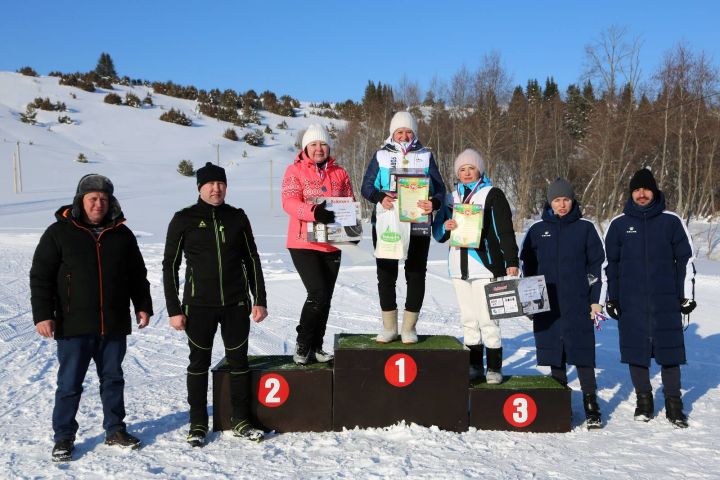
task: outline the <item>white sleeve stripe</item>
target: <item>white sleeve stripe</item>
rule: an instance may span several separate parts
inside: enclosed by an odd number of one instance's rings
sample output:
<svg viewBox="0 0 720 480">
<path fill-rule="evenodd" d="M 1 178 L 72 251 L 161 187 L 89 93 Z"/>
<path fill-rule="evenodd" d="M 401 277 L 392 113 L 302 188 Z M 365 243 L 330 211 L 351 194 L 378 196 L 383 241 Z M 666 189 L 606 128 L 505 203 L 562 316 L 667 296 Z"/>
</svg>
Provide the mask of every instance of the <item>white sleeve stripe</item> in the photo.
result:
<svg viewBox="0 0 720 480">
<path fill-rule="evenodd" d="M 672 215 L 678 218 L 682 226 L 687 238 L 691 251 L 691 256 L 688 260 L 686 267 L 685 281 L 683 286 L 684 292 L 684 298 L 694 299 L 695 267 L 694 268 L 695 250 L 692 242 L 692 238 L 685 224 L 680 216 L 673 212 L 666 210 L 662 213 Z"/>
<path fill-rule="evenodd" d="M 537 220 L 530 225 L 524 235 L 520 243 L 519 259 L 520 265 L 520 275 L 524 277 L 523 270 L 522 266 L 523 267 L 522 263 L 523 263 L 520 257 L 522 257 L 522 250 L 525 243 L 526 238 L 533 226 L 542 222 L 543 220 L 541 219 Z"/>
<path fill-rule="evenodd" d="M 607 279 L 605 270 L 608 263 L 607 258 L 607 254 L 605 248 L 605 244 L 602 236 L 596 224 L 588 219 L 582 218 L 580 219 L 590 223 L 591 223 L 600 242 L 603 249 L 604 259 L 600 269 L 601 277 L 600 279 L 601 283 L 601 287 L 599 297 L 592 303 L 596 303 L 605 306 L 607 293 Z"/>
</svg>

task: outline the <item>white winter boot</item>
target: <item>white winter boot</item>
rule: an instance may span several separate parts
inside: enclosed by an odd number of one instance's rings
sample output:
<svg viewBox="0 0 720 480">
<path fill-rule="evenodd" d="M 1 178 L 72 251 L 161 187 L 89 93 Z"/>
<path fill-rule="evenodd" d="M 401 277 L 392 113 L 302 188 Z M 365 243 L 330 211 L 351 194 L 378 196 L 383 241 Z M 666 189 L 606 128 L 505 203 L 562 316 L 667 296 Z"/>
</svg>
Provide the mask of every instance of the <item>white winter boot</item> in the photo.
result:
<svg viewBox="0 0 720 480">
<path fill-rule="evenodd" d="M 398 313 L 397 309 L 392 311 L 382 311 L 383 330 L 376 338 L 376 342 L 381 343 L 389 343 L 398 339 Z"/>
<path fill-rule="evenodd" d="M 416 324 L 419 316 L 419 312 L 411 312 L 406 310 L 403 314 L 403 319 L 401 335 L 402 342 L 405 344 L 414 344 L 418 342 L 418 337 L 416 331 Z"/>
</svg>

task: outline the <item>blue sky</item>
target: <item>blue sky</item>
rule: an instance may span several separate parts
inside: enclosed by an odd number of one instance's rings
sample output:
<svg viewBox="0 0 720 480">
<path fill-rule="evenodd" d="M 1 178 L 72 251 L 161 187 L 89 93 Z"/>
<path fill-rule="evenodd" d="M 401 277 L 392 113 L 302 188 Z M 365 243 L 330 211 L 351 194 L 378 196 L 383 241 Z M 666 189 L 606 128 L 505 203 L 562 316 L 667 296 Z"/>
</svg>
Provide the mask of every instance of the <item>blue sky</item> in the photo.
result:
<svg viewBox="0 0 720 480">
<path fill-rule="evenodd" d="M 93 69 L 102 50 L 111 54 L 119 74 L 151 80 L 170 80 L 203 88 L 270 90 L 308 101 L 360 99 L 369 79 L 396 86 L 404 75 L 426 89 L 434 76 L 447 82 L 462 65 L 473 71 L 486 53 L 497 50 L 514 83 L 525 85 L 528 79 L 554 76 L 563 91 L 568 84 L 578 82 L 585 65 L 584 46 L 596 40 L 611 25 L 627 28 L 628 38 L 641 37 L 641 68 L 646 78 L 655 71 L 664 53 L 683 40 L 694 52 L 705 51 L 717 67 L 720 63 L 720 1 L 626 1 L 604 0 L 589 8 L 581 1 L 534 2 L 434 1 L 334 1 L 330 0 L 220 1 L 135 1 L 111 2 L 14 0 L 3 4 L 0 25 L 4 40 L 0 45 L 0 70 L 15 70 L 28 64 L 44 75 L 51 71 L 87 71 Z"/>
</svg>

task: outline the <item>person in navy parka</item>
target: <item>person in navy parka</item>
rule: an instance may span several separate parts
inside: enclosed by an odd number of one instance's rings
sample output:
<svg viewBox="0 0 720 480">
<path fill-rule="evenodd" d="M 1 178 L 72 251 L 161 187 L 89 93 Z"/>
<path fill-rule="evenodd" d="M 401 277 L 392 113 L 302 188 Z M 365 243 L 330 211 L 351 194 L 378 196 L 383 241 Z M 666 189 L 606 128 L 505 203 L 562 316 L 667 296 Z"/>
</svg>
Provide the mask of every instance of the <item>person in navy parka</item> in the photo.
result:
<svg viewBox="0 0 720 480">
<path fill-rule="evenodd" d="M 678 214 L 665 210 L 665 199 L 649 169 L 640 169 L 631 179 L 628 198 L 623 214 L 612 220 L 606 234 L 608 299 L 607 310 L 612 317 L 618 320 L 621 362 L 628 364 L 637 399 L 636 420 L 649 421 L 655 411 L 649 375 L 650 358 L 654 359 L 660 365 L 667 419 L 676 426 L 683 428 L 688 426 L 681 399 L 680 364 L 686 363 L 682 321 L 682 314 L 688 314 L 695 308 L 693 250 L 690 236 Z"/>
<path fill-rule="evenodd" d="M 572 187 L 566 180 L 559 178 L 548 187 L 547 199 L 541 220 L 530 227 L 523 242 L 520 255 L 524 276 L 545 275 L 551 310 L 534 315 L 533 327 L 537 351 L 537 364 L 551 367 L 551 375 L 563 384 L 567 384 L 566 364 L 575 365 L 583 394 L 583 402 L 588 428 L 598 428 L 602 426 L 600 412 L 596 397 L 594 315 L 602 310 L 600 304 L 602 286 L 601 275 L 605 255 L 601 239 L 593 223 L 583 218 Z"/>
</svg>

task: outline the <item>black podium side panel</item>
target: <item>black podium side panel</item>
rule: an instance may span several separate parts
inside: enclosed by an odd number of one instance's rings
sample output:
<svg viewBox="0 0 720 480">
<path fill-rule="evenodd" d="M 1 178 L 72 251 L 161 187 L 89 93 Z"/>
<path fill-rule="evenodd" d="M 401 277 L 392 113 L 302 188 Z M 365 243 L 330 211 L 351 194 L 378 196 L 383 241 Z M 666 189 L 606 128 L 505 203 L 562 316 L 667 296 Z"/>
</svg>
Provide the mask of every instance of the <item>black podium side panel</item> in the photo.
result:
<svg viewBox="0 0 720 480">
<path fill-rule="evenodd" d="M 369 343 L 359 348 L 343 347 L 342 342 L 336 341 L 334 375 L 334 397 L 333 424 L 335 429 L 362 427 L 382 427 L 392 425 L 401 420 L 451 431 L 466 431 L 468 426 L 468 370 L 469 354 L 455 338 L 451 348 L 429 348 L 433 342 L 422 336 L 420 342 L 412 347 L 404 346 L 400 341 L 378 347 Z M 393 385 L 386 375 L 395 376 L 395 383 L 402 386 Z M 406 369 L 401 372 L 406 378 L 398 378 L 399 368 Z M 411 371 L 410 364 L 414 364 L 415 370 Z M 408 357 L 395 357 L 398 353 Z M 423 345 L 424 341 L 428 346 L 427 350 Z"/>
<path fill-rule="evenodd" d="M 251 409 L 251 419 L 255 425 L 267 431 L 286 432 L 319 432 L 332 430 L 332 388 L 333 374 L 330 366 L 317 364 L 307 367 L 301 367 L 294 365 L 290 356 L 250 357 Z M 222 360 L 213 371 L 213 431 L 227 430 L 231 428 L 230 420 L 232 409 L 230 398 L 230 374 Z"/>
<path fill-rule="evenodd" d="M 489 385 L 481 383 L 472 384 L 470 390 L 470 426 L 485 430 L 501 430 L 535 432 L 569 432 L 571 428 L 571 412 L 570 389 L 563 387 L 550 377 L 534 376 L 508 376 L 501 385 Z"/>
</svg>

